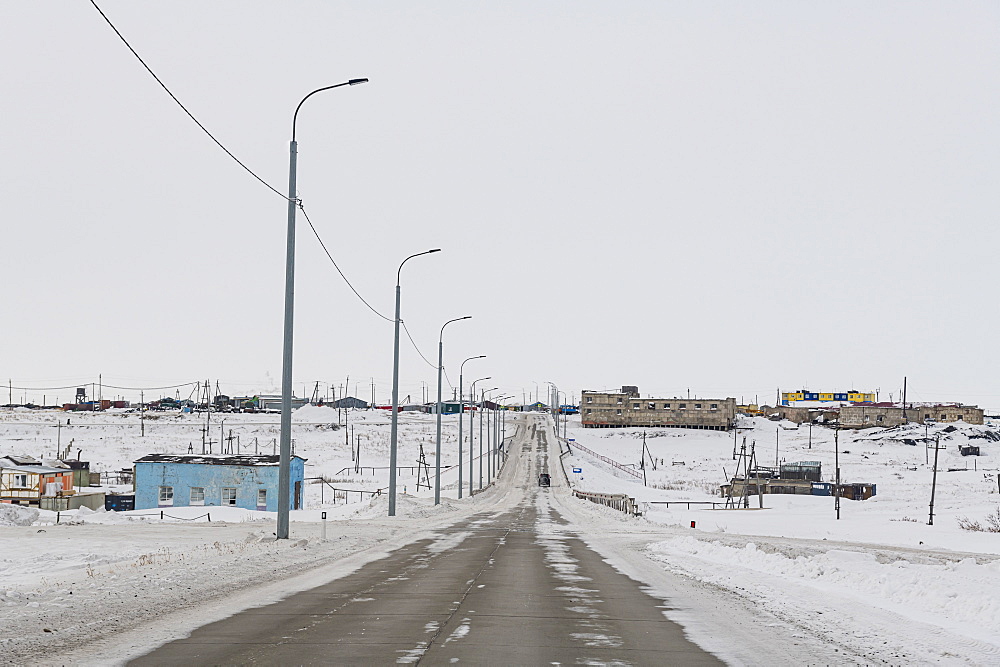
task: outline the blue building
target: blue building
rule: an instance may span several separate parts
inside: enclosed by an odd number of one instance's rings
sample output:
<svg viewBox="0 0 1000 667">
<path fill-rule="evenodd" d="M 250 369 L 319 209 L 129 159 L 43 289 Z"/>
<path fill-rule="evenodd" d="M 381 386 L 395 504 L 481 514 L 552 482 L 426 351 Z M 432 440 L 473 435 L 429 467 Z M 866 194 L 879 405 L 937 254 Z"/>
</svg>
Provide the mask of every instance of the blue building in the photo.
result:
<svg viewBox="0 0 1000 667">
<path fill-rule="evenodd" d="M 135 509 L 199 506 L 226 506 L 255 510 L 278 511 L 278 455 L 232 455 L 152 454 L 135 461 Z M 304 497 L 304 458 L 293 456 L 290 462 L 290 485 L 288 503 L 290 509 L 302 509 Z"/>
</svg>

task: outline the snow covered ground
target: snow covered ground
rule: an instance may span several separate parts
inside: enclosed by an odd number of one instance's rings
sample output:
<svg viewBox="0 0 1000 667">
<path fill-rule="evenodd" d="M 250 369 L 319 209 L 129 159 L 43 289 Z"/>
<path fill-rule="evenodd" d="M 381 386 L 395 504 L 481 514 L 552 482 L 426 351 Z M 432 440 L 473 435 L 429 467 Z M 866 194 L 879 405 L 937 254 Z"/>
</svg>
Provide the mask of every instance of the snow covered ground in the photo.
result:
<svg viewBox="0 0 1000 667">
<path fill-rule="evenodd" d="M 1000 443 L 991 439 L 992 427 L 929 427 L 926 438 L 941 441 L 934 526 L 927 525 L 933 452 L 924 452 L 924 427 L 840 432 L 840 464 L 844 481 L 876 483 L 879 494 L 867 501 L 842 500 L 839 521 L 830 497 L 766 495 L 763 510 L 717 510 L 658 505 L 662 501 L 719 501 L 718 488 L 733 471 L 733 433 L 647 428 L 646 441 L 658 467 L 646 466 L 647 483 L 580 452 L 562 458 L 567 475 L 578 488 L 628 494 L 647 504 L 644 517 L 634 518 L 553 492 L 550 500 L 593 549 L 671 603 L 665 613 L 682 624 L 693 640 L 734 664 L 755 664 L 754 655 L 775 664 L 802 664 L 803 654 L 819 664 L 993 664 L 1000 661 L 1000 616 L 992 592 L 1000 582 L 1000 534 L 962 530 L 958 521 L 966 517 L 985 526 L 998 505 L 996 469 Z M 275 542 L 273 514 L 212 507 L 212 523 L 102 512 L 63 513 L 57 526 L 51 513 L 42 512 L 35 525 L 0 528 L 0 663 L 15 664 L 86 644 L 88 654 L 73 664 L 111 664 L 128 657 L 129 652 L 177 637 L 204 623 L 349 573 L 409 541 L 426 538 L 446 539 L 448 525 L 475 510 L 504 508 L 517 495 L 504 487 L 460 502 L 448 498 L 435 509 L 423 493 L 400 498 L 398 518 L 387 518 L 384 496 L 370 503 L 333 506 L 327 497 L 327 538 L 320 537 L 318 491 L 314 488 L 305 510 L 292 513 L 292 540 Z M 200 450 L 202 418 L 169 416 L 140 435 L 133 415 L 71 415 L 69 435 L 98 469 L 115 470 L 152 451 L 186 451 L 190 441 Z M 736 443 L 755 443 L 761 465 L 774 465 L 776 439 L 779 461 L 821 460 L 825 480 L 833 476 L 833 431 L 809 427 L 747 419 Z M 296 451 L 311 460 L 307 475 L 337 477 L 337 486 L 384 486 L 384 477 L 340 472 L 352 462 L 344 429 L 330 430 L 330 413 L 297 412 Z M 0 421 L 0 453 L 52 454 L 54 419 L 30 424 L 33 414 L 5 413 Z M 639 463 L 642 429 L 583 429 L 571 421 L 568 436 L 592 450 L 631 466 Z M 388 420 L 351 413 L 365 465 L 386 465 Z M 401 459 L 416 459 L 420 441 L 431 457 L 434 416 L 406 413 Z M 277 429 L 273 415 L 233 415 L 232 424 L 245 444 Z M 444 464 L 454 461 L 456 419 L 446 417 Z M 956 446 L 969 442 L 980 445 L 983 457 L 961 457 Z M 171 515 L 192 518 L 205 510 L 172 508 Z M 553 459 L 549 470 L 562 477 Z M 105 637 L 114 627 L 116 642 Z"/>
<path fill-rule="evenodd" d="M 798 625 L 804 635 L 823 637 L 843 647 L 843 661 L 921 664 L 995 664 L 1000 658 L 1000 609 L 994 593 L 1000 582 L 1000 534 L 962 530 L 959 520 L 967 518 L 985 525 L 998 508 L 996 428 L 961 425 L 918 426 L 839 433 L 841 475 L 845 481 L 876 483 L 879 494 L 867 501 L 841 500 L 841 519 L 836 520 L 833 497 L 764 495 L 765 509 L 731 510 L 654 504 L 663 501 L 720 501 L 718 488 L 733 471 L 733 433 L 647 428 L 646 443 L 659 466 L 653 471 L 647 462 L 647 484 L 579 451 L 563 458 L 573 485 L 584 490 L 626 493 L 647 504 L 644 518 L 630 522 L 629 538 L 615 542 L 594 538 L 592 545 L 623 565 L 636 578 L 655 578 L 633 562 L 637 552 L 668 570 L 730 592 L 775 616 L 775 622 Z M 736 442 L 755 443 L 761 465 L 775 465 L 775 444 L 779 462 L 822 461 L 825 481 L 833 475 L 834 432 L 814 426 L 810 439 L 808 426 L 748 419 Z M 643 429 L 583 429 L 571 422 L 568 437 L 587 448 L 625 464 L 639 463 Z M 934 525 L 927 525 L 934 450 L 925 453 L 924 444 L 941 436 Z M 971 442 L 981 447 L 982 457 L 961 457 L 957 446 Z M 698 636 L 698 621 L 689 621 L 689 629 Z"/>
<path fill-rule="evenodd" d="M 0 635 L 0 664 L 17 664 L 28 655 L 37 663 L 39 646 L 54 652 L 99 638 L 110 629 L 134 628 L 134 646 L 154 645 L 243 607 L 266 602 L 345 574 L 407 542 L 425 537 L 489 502 L 489 493 L 455 504 L 457 469 L 442 473 L 443 504 L 434 508 L 431 490 L 416 490 L 416 470 L 403 470 L 398 483 L 397 517 L 388 519 L 385 495 L 363 503 L 352 493 L 347 500 L 317 483 L 307 484 L 306 509 L 291 512 L 291 540 L 276 542 L 274 513 L 219 507 L 171 508 L 166 519 L 148 510 L 121 513 L 83 510 L 60 513 L 41 511 L 33 526 L 18 526 L 6 513 L 0 518 Z M 145 454 L 200 452 L 206 415 L 152 412 L 142 425 L 136 412 L 77 413 L 17 410 L 0 412 L 0 454 L 27 454 L 42 459 L 54 458 L 60 446 L 90 462 L 92 471 L 117 471 Z M 346 420 L 333 409 L 307 406 L 293 413 L 295 452 L 307 458 L 306 478 L 324 477 L 336 488 L 375 490 L 388 486 L 387 470 L 354 470 L 355 466 L 388 466 L 390 415 L 382 411 L 351 410 Z M 237 434 L 242 453 L 270 453 L 278 436 L 278 416 L 270 414 L 213 415 L 209 428 L 212 451 L 219 453 L 219 440 Z M 399 422 L 399 466 L 415 466 L 422 446 L 433 477 L 435 415 L 401 413 Z M 444 415 L 441 467 L 457 463 L 457 415 Z M 157 637 L 142 629 L 148 621 L 166 615 L 177 615 Z M 93 665 L 115 661 L 95 651 Z M 323 540 L 320 512 L 327 512 L 327 537 Z M 107 486 L 103 490 L 127 490 L 131 487 Z M 479 425 L 476 421 L 477 474 Z"/>
</svg>

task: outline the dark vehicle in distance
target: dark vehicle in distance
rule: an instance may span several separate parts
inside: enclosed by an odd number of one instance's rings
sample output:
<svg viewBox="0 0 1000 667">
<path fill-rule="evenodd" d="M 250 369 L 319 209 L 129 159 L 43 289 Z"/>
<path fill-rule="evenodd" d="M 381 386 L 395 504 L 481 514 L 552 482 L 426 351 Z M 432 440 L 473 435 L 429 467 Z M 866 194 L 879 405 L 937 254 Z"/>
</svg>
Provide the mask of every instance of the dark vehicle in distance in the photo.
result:
<svg viewBox="0 0 1000 667">
<path fill-rule="evenodd" d="M 551 479 L 549 474 L 545 473 L 540 473 L 538 477 L 538 487 L 551 487 Z"/>
</svg>

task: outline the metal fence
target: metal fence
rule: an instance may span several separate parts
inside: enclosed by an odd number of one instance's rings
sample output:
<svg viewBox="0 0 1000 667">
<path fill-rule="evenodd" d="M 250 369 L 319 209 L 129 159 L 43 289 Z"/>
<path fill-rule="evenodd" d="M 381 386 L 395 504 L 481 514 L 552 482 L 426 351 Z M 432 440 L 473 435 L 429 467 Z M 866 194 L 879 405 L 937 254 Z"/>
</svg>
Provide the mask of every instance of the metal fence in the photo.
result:
<svg viewBox="0 0 1000 667">
<path fill-rule="evenodd" d="M 619 470 L 621 470 L 639 479 L 643 479 L 643 475 L 640 471 L 622 464 L 614 460 L 599 454 L 575 442 L 568 442 L 567 445 L 570 449 L 574 448 L 578 449 Z"/>
<path fill-rule="evenodd" d="M 583 499 L 621 511 L 628 515 L 637 516 L 641 515 L 635 499 L 623 494 L 610 494 L 586 492 L 577 490 L 573 490 L 574 497 Z"/>
<path fill-rule="evenodd" d="M 374 490 L 347 489 L 336 487 L 324 479 L 320 477 L 318 478 L 307 478 L 315 484 L 320 484 L 321 494 L 321 505 L 325 505 L 325 498 L 328 489 L 331 493 L 333 503 L 336 504 L 342 500 L 344 505 L 350 503 L 352 497 L 356 496 L 359 503 L 377 496 L 381 495 L 383 491 L 381 488 Z"/>
</svg>

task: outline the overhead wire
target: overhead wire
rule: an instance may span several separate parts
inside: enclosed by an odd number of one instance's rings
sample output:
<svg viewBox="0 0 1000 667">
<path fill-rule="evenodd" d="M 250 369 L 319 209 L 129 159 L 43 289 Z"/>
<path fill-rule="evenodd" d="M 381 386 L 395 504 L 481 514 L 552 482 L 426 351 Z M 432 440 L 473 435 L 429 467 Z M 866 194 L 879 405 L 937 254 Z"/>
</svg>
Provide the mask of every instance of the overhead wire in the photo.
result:
<svg viewBox="0 0 1000 667">
<path fill-rule="evenodd" d="M 428 360 L 426 356 L 422 353 L 414 340 L 411 334 L 406 326 L 405 322 L 401 318 L 400 322 L 406 334 L 412 345 L 418 354 L 424 362 L 428 364 L 432 368 L 436 369 L 437 365 Z"/>
<path fill-rule="evenodd" d="M 164 83 L 132 46 L 110 19 L 97 4 L 95 0 L 90 0 L 90 2 L 123 43 L 152 77 L 184 112 L 211 140 L 248 173 L 270 190 L 288 202 L 289 198 L 267 182 L 238 158 L 209 131 Z M 338 273 L 354 294 L 361 300 L 363 304 L 377 316 L 385 321 L 394 322 L 393 318 L 387 317 L 372 306 L 358 291 L 337 264 L 310 218 L 303 205 L 300 198 L 294 201 L 305 218 L 309 226 L 324 252 Z M 433 368 L 437 367 L 426 359 L 401 320 L 410 342 L 421 358 Z"/>
<path fill-rule="evenodd" d="M 343 272 L 330 253 L 300 201 L 299 200 L 298 206 L 312 231 L 323 250 L 326 255 L 344 281 L 352 291 L 362 302 L 370 310 L 377 316 L 386 321 L 393 322 L 393 318 L 387 317 L 374 308 L 357 290 Z"/>
<path fill-rule="evenodd" d="M 271 185 L 238 158 L 212 134 L 174 94 L 143 59 L 131 45 L 110 19 L 97 4 L 95 0 L 90 0 L 90 2 L 120 39 L 153 78 L 196 125 L 220 148 L 249 174 L 273 192 L 287 201 L 288 197 Z"/>
<path fill-rule="evenodd" d="M 105 388 L 117 389 L 133 391 L 156 390 L 179 388 L 199 384 L 199 382 L 191 382 L 175 385 L 156 387 L 124 387 L 90 381 L 62 387 L 24 387 L 8 385 L 8 389 L 16 389 L 26 391 L 47 391 L 71 389 L 87 386 L 95 386 L 99 385 Z"/>
</svg>

